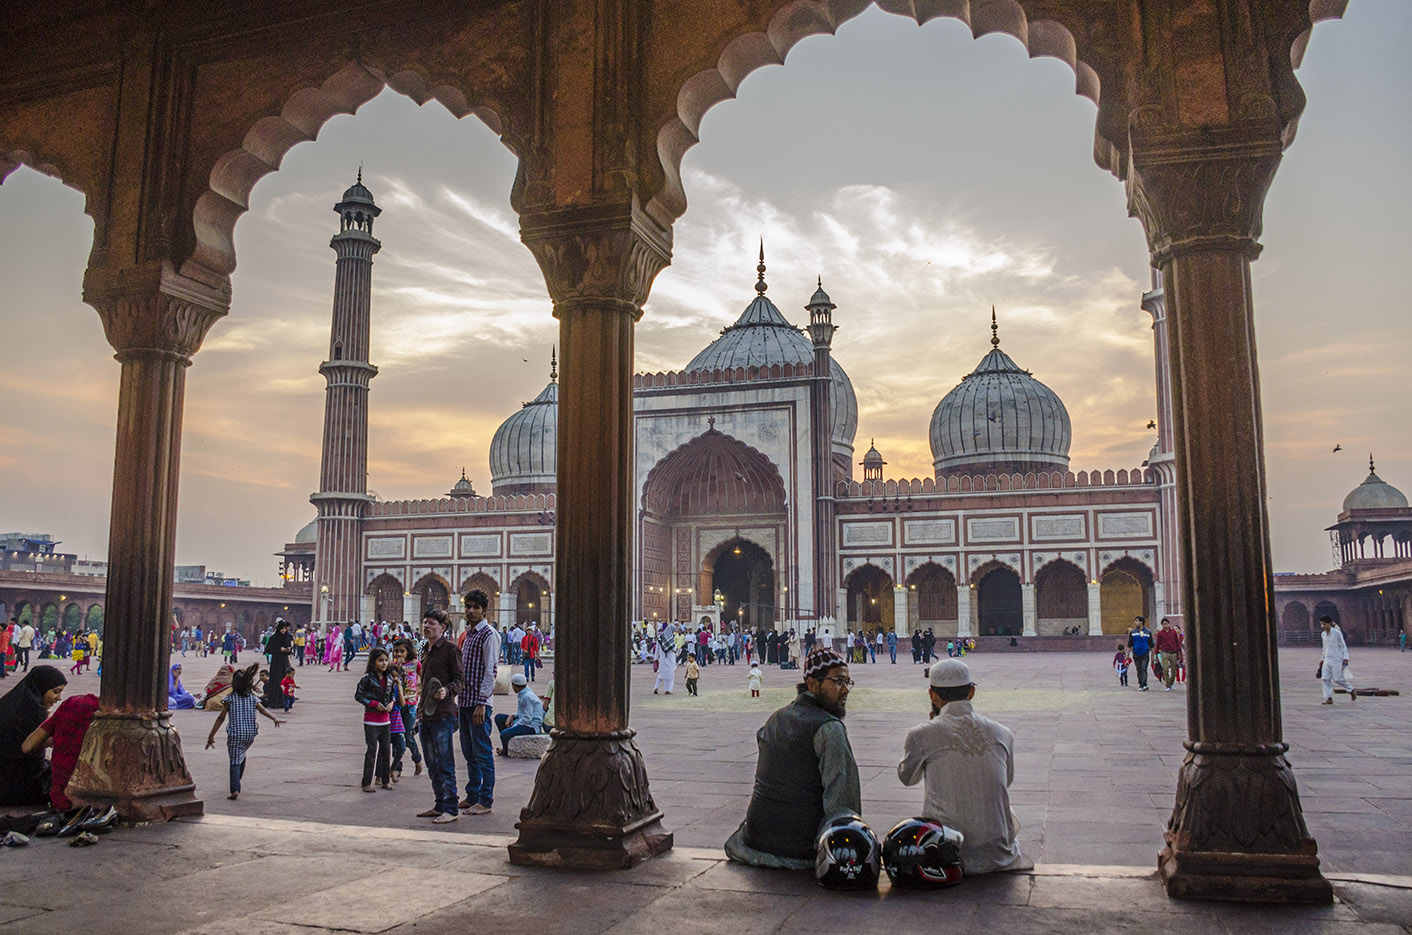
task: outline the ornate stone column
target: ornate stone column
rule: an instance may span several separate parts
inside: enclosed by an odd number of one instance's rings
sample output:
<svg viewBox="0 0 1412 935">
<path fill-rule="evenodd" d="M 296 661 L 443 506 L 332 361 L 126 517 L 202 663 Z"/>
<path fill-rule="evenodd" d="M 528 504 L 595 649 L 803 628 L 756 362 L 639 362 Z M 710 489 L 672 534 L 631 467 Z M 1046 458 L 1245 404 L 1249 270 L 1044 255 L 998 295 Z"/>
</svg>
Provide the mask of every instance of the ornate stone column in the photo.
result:
<svg viewBox="0 0 1412 935">
<path fill-rule="evenodd" d="M 670 230 L 657 226 L 629 203 L 559 210 L 522 218 L 522 238 L 542 267 L 560 325 L 562 356 L 558 445 L 555 585 L 561 610 L 557 624 L 555 722 L 551 744 L 536 776 L 533 793 L 517 824 L 520 838 L 508 849 L 512 863 L 581 868 L 629 867 L 672 846 L 672 835 L 661 827 L 662 814 L 651 797 L 644 761 L 629 728 L 629 672 L 627 652 L 631 609 L 632 524 L 634 516 L 633 412 L 632 403 L 633 334 L 654 277 L 670 260 Z"/>
<path fill-rule="evenodd" d="M 1033 637 L 1037 635 L 1036 586 L 1032 583 L 1025 583 L 1021 585 L 1022 599 L 1022 635 L 1026 637 Z"/>
<path fill-rule="evenodd" d="M 228 311 L 229 291 L 179 276 L 161 263 L 113 274 L 91 269 L 85 281 L 85 300 L 97 309 L 121 365 L 107 583 L 101 706 L 86 735 L 79 762 L 69 786 L 70 796 L 85 803 L 116 805 L 125 821 L 150 821 L 203 812 L 166 707 L 181 430 L 186 369 L 210 326 Z"/>
<path fill-rule="evenodd" d="M 1316 843 L 1308 833 L 1282 735 L 1259 392 L 1249 266 L 1258 253 L 1263 200 L 1281 156 L 1279 126 L 1274 118 L 1221 128 L 1134 130 L 1128 184 L 1130 211 L 1143 222 L 1166 292 L 1178 513 L 1182 525 L 1180 567 L 1187 630 L 1189 739 L 1159 866 L 1171 896 L 1274 901 L 1329 902 L 1332 889 L 1319 873 Z"/>
<path fill-rule="evenodd" d="M 957 589 L 958 637 L 968 637 L 972 636 L 971 627 L 972 620 L 971 603 L 971 588 L 966 585 L 959 585 Z"/>
<path fill-rule="evenodd" d="M 1087 586 L 1088 635 L 1093 636 L 1103 636 L 1102 623 L 1101 594 L 1101 585 L 1095 581 L 1090 581 Z"/>
</svg>

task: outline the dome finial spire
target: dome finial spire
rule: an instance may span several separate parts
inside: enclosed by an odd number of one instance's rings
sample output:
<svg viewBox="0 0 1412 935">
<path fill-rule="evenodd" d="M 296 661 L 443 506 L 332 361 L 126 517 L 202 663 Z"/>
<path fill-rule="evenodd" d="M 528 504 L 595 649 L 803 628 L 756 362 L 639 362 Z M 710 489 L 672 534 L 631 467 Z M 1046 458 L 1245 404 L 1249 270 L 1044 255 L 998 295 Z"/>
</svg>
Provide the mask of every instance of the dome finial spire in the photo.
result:
<svg viewBox="0 0 1412 935">
<path fill-rule="evenodd" d="M 764 259 L 763 241 L 763 237 L 760 237 L 759 262 L 757 266 L 758 279 L 755 287 L 757 294 L 762 295 L 766 292 L 768 287 L 765 278 L 766 267 Z"/>
<path fill-rule="evenodd" d="M 1371 451 L 1369 457 L 1369 461 L 1370 475 L 1375 473 L 1375 468 L 1373 456 Z"/>
<path fill-rule="evenodd" d="M 361 177 L 363 169 L 363 163 L 360 161 L 357 174 L 357 184 L 361 184 Z"/>
<path fill-rule="evenodd" d="M 551 383 L 557 382 L 557 345 L 553 345 L 551 351 L 551 372 L 550 377 Z"/>
<path fill-rule="evenodd" d="M 998 334 L 998 327 L 994 304 L 992 307 L 992 317 L 991 330 L 992 332 L 991 343 L 993 347 L 998 347 L 999 343 Z"/>
</svg>

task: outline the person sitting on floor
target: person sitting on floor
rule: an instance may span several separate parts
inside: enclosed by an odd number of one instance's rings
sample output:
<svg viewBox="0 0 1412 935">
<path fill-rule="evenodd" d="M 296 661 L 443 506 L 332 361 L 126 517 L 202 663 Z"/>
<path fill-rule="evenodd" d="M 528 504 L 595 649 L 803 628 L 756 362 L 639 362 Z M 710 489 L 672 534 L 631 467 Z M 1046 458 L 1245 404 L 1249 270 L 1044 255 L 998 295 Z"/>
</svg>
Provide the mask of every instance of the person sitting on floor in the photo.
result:
<svg viewBox="0 0 1412 935">
<path fill-rule="evenodd" d="M 195 697 L 186 690 L 181 682 L 182 665 L 177 663 L 172 665 L 169 671 L 168 704 L 168 710 L 192 709 L 197 706 Z"/>
<path fill-rule="evenodd" d="M 511 684 L 517 695 L 517 712 L 513 717 L 505 714 L 495 715 L 495 723 L 500 735 L 500 755 L 508 755 L 508 741 L 517 736 L 541 733 L 544 717 L 544 705 L 540 698 L 528 687 L 528 679 L 521 673 L 515 673 L 511 678 Z"/>
<path fill-rule="evenodd" d="M 83 694 L 63 700 L 52 714 L 26 738 L 22 746 L 23 753 L 33 754 L 52 744 L 49 798 L 54 809 L 66 811 L 74 806 L 66 794 L 68 783 L 77 765 L 84 738 L 90 724 L 100 705 L 99 696 L 92 694 Z"/>
<path fill-rule="evenodd" d="M 1014 777 L 1013 733 L 1007 728 L 974 712 L 971 702 L 976 689 L 967 664 L 954 658 L 933 664 L 929 674 L 931 720 L 909 730 L 904 743 L 904 756 L 897 768 L 899 780 L 909 786 L 925 780 L 924 817 L 960 831 L 965 836 L 961 853 L 966 875 L 1033 868 L 1033 863 L 1017 847 L 1018 820 L 1010 806 L 1008 788 Z"/>
<path fill-rule="evenodd" d="M 832 649 L 817 648 L 805 658 L 803 679 L 792 702 L 773 713 L 757 734 L 758 758 L 752 794 L 745 819 L 724 845 L 729 859 L 754 866 L 805 870 L 815 866 L 817 838 L 822 823 L 840 815 L 862 813 L 859 772 L 843 722 L 848 695 L 852 685 L 846 660 Z"/>
</svg>

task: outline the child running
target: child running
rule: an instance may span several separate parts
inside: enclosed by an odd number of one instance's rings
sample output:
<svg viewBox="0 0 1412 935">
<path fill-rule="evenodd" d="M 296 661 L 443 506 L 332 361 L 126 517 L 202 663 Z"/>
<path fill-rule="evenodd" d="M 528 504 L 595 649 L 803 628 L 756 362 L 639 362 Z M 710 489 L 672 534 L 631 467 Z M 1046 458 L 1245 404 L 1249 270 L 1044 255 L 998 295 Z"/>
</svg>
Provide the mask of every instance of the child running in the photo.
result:
<svg viewBox="0 0 1412 935">
<path fill-rule="evenodd" d="M 748 682 L 751 693 L 751 697 L 760 697 L 760 693 L 763 679 L 763 675 L 758 663 L 752 663 L 748 675 Z"/>
<path fill-rule="evenodd" d="M 690 696 L 699 696 L 698 683 L 700 676 L 700 670 L 697 662 L 694 657 L 688 657 L 685 670 L 687 690 Z"/>
<path fill-rule="evenodd" d="M 227 726 L 227 747 L 230 758 L 230 792 L 227 799 L 236 800 L 241 790 L 241 781 L 245 768 L 248 750 L 258 734 L 257 713 L 269 718 L 277 726 L 284 724 L 261 705 L 254 691 L 254 684 L 259 671 L 258 663 L 236 672 L 231 679 L 231 693 L 225 698 L 221 712 L 210 731 L 205 749 L 214 748 L 216 732 L 224 721 Z"/>
<path fill-rule="evenodd" d="M 371 793 L 375 791 L 372 784 L 375 770 L 377 780 L 383 789 L 390 790 L 391 713 L 396 700 L 394 681 L 389 671 L 391 659 L 386 650 L 379 647 L 370 649 L 365 673 L 358 683 L 354 697 L 365 709 L 363 721 L 366 746 L 361 785 L 363 792 Z"/>
</svg>

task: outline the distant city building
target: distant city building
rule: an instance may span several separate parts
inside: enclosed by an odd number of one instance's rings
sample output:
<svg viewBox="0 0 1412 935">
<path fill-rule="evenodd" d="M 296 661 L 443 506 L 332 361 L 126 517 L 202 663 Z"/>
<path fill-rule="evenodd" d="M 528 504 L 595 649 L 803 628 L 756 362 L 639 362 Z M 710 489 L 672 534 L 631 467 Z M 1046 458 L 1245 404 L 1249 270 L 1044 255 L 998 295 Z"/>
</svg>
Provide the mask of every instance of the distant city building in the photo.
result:
<svg viewBox="0 0 1412 935">
<path fill-rule="evenodd" d="M 200 583 L 206 581 L 206 565 L 176 565 L 174 569 L 174 583 Z"/>
<path fill-rule="evenodd" d="M 858 406 L 851 379 L 832 355 L 834 305 L 819 281 L 801 330 L 768 297 L 762 248 L 754 296 L 740 316 L 680 371 L 639 374 L 634 381 L 635 436 L 634 615 L 642 620 L 728 621 L 744 627 L 842 629 L 882 626 L 904 633 L 930 627 L 940 636 L 1108 636 L 1126 632 L 1135 616 L 1181 616 L 1164 294 L 1158 281 L 1141 303 L 1153 317 L 1158 393 L 1158 438 L 1145 464 L 1123 470 L 1069 471 L 1070 420 L 1059 396 L 1003 352 L 992 312 L 990 349 L 971 373 L 940 399 L 929 426 L 935 474 L 921 479 L 884 479 L 884 457 L 874 446 L 863 460 L 864 481 L 853 479 Z M 319 367 L 329 381 L 317 515 L 279 554 L 285 587 L 309 594 L 313 619 L 326 624 L 356 619 L 415 620 L 431 606 L 461 612 L 458 595 L 478 586 L 492 596 L 492 614 L 502 623 L 554 621 L 558 384 L 553 362 L 545 389 L 502 423 L 489 445 L 492 494 L 477 496 L 465 474 L 446 493 L 419 500 L 378 502 L 366 488 L 369 353 L 373 218 L 380 212 L 360 178 L 335 208 L 340 217 L 329 359 Z"/>
<path fill-rule="evenodd" d="M 54 551 L 60 542 L 48 534 L 14 533 L 0 533 L 0 571 L 23 571 L 57 573 L 68 573 L 77 555 Z"/>
<path fill-rule="evenodd" d="M 93 577 L 106 577 L 108 569 L 108 562 L 86 559 L 78 559 L 73 564 L 71 570 L 72 574 Z"/>
</svg>

